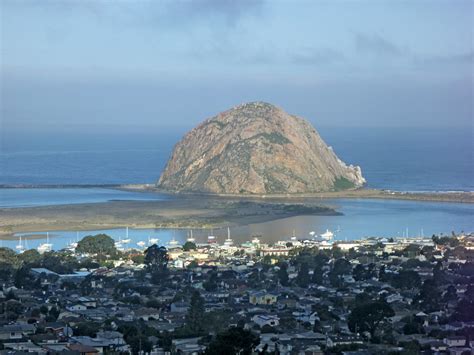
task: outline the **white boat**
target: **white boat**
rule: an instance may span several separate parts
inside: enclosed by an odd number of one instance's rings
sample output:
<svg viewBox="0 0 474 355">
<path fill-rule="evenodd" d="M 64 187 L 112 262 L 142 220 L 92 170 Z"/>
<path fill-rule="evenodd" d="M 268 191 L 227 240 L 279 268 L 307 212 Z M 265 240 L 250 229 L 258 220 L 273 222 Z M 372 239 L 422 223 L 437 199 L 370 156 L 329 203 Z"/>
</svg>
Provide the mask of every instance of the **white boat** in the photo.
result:
<svg viewBox="0 0 474 355">
<path fill-rule="evenodd" d="M 234 244 L 233 241 L 230 236 L 230 230 L 228 226 L 227 237 L 227 238 L 224 242 L 224 246 L 229 247 L 233 245 Z"/>
<path fill-rule="evenodd" d="M 187 237 L 187 242 L 195 243 L 195 237 L 194 239 L 192 230 L 190 230 L 190 234 L 188 238 Z"/>
<path fill-rule="evenodd" d="M 46 243 L 43 243 L 39 245 L 37 249 L 39 253 L 51 252 L 53 246 L 50 242 L 49 244 L 49 232 L 47 232 L 47 239 Z"/>
<path fill-rule="evenodd" d="M 148 238 L 148 244 L 150 245 L 157 244 L 157 246 L 160 240 L 157 238 Z"/>
<path fill-rule="evenodd" d="M 252 245 L 253 244 L 258 245 L 260 244 L 260 242 L 259 238 L 255 237 L 251 240 Z"/>
<path fill-rule="evenodd" d="M 128 231 L 128 227 L 126 227 L 126 238 L 122 240 L 121 241 L 122 244 L 126 244 L 131 243 L 131 239 L 129 237 Z"/>
<path fill-rule="evenodd" d="M 15 247 L 20 253 L 24 251 L 25 249 L 25 247 L 22 242 L 22 238 L 20 235 L 19 240 L 19 244 Z"/>
<path fill-rule="evenodd" d="M 142 241 L 141 241 L 137 242 L 137 244 L 138 246 L 143 248 L 146 244 L 146 242 Z"/>
<path fill-rule="evenodd" d="M 67 249 L 73 251 L 77 248 L 78 244 L 77 242 L 70 242 L 66 248 Z"/>
<path fill-rule="evenodd" d="M 170 248 L 176 247 L 180 244 L 179 243 L 174 237 L 168 242 L 168 244 Z"/>
<path fill-rule="evenodd" d="M 320 237 L 325 240 L 332 240 L 334 236 L 334 233 L 327 229 L 325 233 L 321 234 Z"/>
</svg>

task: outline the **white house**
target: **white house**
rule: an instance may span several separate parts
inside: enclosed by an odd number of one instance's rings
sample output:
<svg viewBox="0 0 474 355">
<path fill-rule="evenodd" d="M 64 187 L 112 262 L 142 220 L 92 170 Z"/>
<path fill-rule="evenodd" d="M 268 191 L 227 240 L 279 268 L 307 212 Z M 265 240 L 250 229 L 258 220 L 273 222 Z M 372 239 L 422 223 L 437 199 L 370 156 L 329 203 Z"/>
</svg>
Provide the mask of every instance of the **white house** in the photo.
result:
<svg viewBox="0 0 474 355">
<path fill-rule="evenodd" d="M 261 327 L 262 327 L 266 325 L 273 327 L 278 326 L 279 324 L 279 320 L 278 316 L 272 315 L 256 315 L 252 317 L 252 321 Z"/>
</svg>

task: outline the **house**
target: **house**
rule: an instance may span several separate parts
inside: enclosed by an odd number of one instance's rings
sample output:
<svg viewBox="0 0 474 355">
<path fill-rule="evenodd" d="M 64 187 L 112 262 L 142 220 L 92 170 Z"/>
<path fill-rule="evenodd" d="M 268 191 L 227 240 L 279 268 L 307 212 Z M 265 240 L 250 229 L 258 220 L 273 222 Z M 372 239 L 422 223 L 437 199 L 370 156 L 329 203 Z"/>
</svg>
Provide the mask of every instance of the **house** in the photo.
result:
<svg viewBox="0 0 474 355">
<path fill-rule="evenodd" d="M 363 344 L 363 340 L 359 336 L 351 335 L 332 335 L 334 336 L 329 336 L 326 341 L 326 344 L 329 348 L 337 346 L 346 345 Z"/>
<path fill-rule="evenodd" d="M 444 343 L 449 347 L 464 347 L 466 344 L 466 338 L 463 336 L 452 336 L 444 339 Z"/>
<path fill-rule="evenodd" d="M 253 292 L 249 294 L 249 303 L 250 303 L 254 305 L 271 305 L 277 302 L 277 300 L 278 296 L 276 294 L 263 291 L 259 291 L 257 292 Z"/>
<path fill-rule="evenodd" d="M 435 353 L 443 353 L 447 351 L 448 347 L 444 342 L 438 341 L 433 341 L 429 343 L 431 351 Z"/>
<path fill-rule="evenodd" d="M 93 347 L 85 345 L 78 343 L 68 344 L 67 348 L 71 351 L 79 353 L 81 355 L 95 355 L 100 352 L 99 351 Z"/>
<path fill-rule="evenodd" d="M 275 315 L 254 315 L 251 320 L 255 323 L 261 327 L 265 326 L 265 325 L 269 326 L 274 327 L 279 325 L 279 317 Z"/>
<path fill-rule="evenodd" d="M 0 327 L 0 341 L 9 340 L 13 340 L 22 339 L 23 336 L 30 335 L 35 333 L 36 329 L 32 324 L 24 324 L 18 323 L 14 324 L 4 325 Z"/>
<path fill-rule="evenodd" d="M 188 310 L 190 306 L 190 304 L 186 302 L 173 302 L 170 306 L 170 311 L 176 313 L 186 313 Z"/>
<path fill-rule="evenodd" d="M 206 347 L 199 344 L 201 337 L 193 337 L 195 338 L 173 339 L 172 344 L 173 353 L 187 355 L 196 355 L 201 354 L 205 351 Z"/>
<path fill-rule="evenodd" d="M 148 308 L 144 307 L 136 310 L 134 312 L 135 317 L 138 319 L 145 320 L 143 321 L 157 320 L 160 318 L 160 314 L 159 310 L 152 308 Z"/>
<path fill-rule="evenodd" d="M 449 355 L 461 355 L 472 354 L 471 348 L 469 347 L 450 347 L 449 350 Z"/>
</svg>

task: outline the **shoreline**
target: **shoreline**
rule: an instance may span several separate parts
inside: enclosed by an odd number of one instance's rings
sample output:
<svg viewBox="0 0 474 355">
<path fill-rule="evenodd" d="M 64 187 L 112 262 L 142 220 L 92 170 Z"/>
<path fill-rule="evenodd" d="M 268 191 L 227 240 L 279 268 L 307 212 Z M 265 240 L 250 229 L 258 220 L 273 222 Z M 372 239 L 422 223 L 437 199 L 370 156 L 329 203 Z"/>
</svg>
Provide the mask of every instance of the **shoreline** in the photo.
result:
<svg viewBox="0 0 474 355">
<path fill-rule="evenodd" d="M 155 184 L 0 184 L 0 189 L 76 189 L 99 188 L 110 189 L 133 192 L 141 192 L 158 193 L 178 197 L 196 197 L 220 199 L 239 199 L 271 201 L 289 201 L 311 199 L 380 199 L 443 202 L 468 203 L 474 203 L 474 191 L 399 191 L 364 187 L 359 189 L 325 192 L 304 193 L 292 194 L 218 194 L 198 192 L 178 191 L 170 191 L 158 188 Z"/>
<path fill-rule="evenodd" d="M 363 188 L 351 190 L 294 194 L 249 194 L 215 194 L 183 191 L 181 192 L 174 192 L 161 189 L 152 184 L 128 184 L 126 185 L 119 185 L 118 190 L 138 192 L 150 192 L 166 194 L 171 196 L 188 197 L 220 198 L 225 199 L 237 199 L 241 198 L 253 200 L 276 201 L 287 201 L 310 200 L 319 199 L 323 200 L 334 199 L 381 199 L 441 202 L 474 203 L 474 191 L 436 191 L 410 192 L 374 189 L 370 188 Z"/>
</svg>

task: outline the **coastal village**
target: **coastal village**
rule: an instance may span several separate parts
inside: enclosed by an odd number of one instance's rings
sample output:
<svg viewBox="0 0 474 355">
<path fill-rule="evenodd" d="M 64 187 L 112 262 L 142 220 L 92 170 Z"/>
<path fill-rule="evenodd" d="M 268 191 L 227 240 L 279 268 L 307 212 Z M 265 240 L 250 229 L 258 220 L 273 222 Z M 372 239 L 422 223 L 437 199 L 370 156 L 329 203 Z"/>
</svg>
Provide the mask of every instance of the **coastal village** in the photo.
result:
<svg viewBox="0 0 474 355">
<path fill-rule="evenodd" d="M 334 240 L 331 231 L 302 240 L 293 236 L 268 246 L 255 235 L 248 242 L 236 245 L 229 234 L 221 245 L 211 234 L 206 243 L 197 243 L 191 234 L 183 246 L 174 240 L 161 247 L 152 239 L 140 249 L 127 249 L 107 235 L 88 236 L 66 249 L 53 252 L 47 245 L 40 250 L 16 250 L 0 247 L 0 354 L 74 354 L 83 355 L 106 354 L 309 354 L 474 354 L 474 235 L 465 233 L 427 238 L 370 238 L 348 242 Z"/>
</svg>

